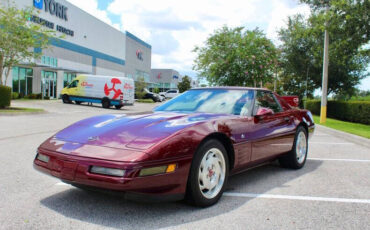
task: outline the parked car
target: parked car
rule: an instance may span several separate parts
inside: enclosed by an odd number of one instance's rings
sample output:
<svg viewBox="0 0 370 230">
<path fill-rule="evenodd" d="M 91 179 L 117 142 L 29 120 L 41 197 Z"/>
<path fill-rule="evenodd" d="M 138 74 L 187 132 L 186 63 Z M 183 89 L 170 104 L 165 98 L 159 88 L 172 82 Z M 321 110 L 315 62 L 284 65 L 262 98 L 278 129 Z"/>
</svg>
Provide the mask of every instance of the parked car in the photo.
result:
<svg viewBox="0 0 370 230">
<path fill-rule="evenodd" d="M 142 89 L 144 90 L 145 94 L 143 98 L 144 99 L 151 99 L 155 102 L 162 102 L 163 100 L 163 98 L 158 94 L 150 92 L 147 88 Z M 137 97 L 137 94 L 135 94 L 135 99 L 139 99 Z"/>
<path fill-rule="evenodd" d="M 164 96 L 166 98 L 171 98 L 175 97 L 179 95 L 179 90 L 168 90 L 168 91 L 160 93 L 160 95 Z"/>
<path fill-rule="evenodd" d="M 308 139 L 313 133 L 315 125 L 310 111 L 291 107 L 282 97 L 268 90 L 242 87 L 223 87 L 192 89 L 161 105 L 150 114 L 128 116 L 115 114 L 92 117 L 75 123 L 52 136 L 39 146 L 33 165 L 37 170 L 61 179 L 65 182 L 80 188 L 89 189 L 105 189 L 125 192 L 126 197 L 132 199 L 146 199 L 177 200 L 185 198 L 193 204 L 202 207 L 213 205 L 219 200 L 226 186 L 229 176 L 266 162 L 278 159 L 283 167 L 298 169 L 303 167 L 307 159 Z"/>
<path fill-rule="evenodd" d="M 78 75 L 70 84 L 61 91 L 61 97 L 64 103 L 70 103 L 73 101 L 77 104 L 81 104 L 82 102 L 95 103 L 102 104 L 102 107 L 107 108 L 114 106 L 118 109 L 125 105 L 132 105 L 134 102 L 134 82 L 132 79 L 123 77 L 101 76 L 97 75 Z"/>
</svg>

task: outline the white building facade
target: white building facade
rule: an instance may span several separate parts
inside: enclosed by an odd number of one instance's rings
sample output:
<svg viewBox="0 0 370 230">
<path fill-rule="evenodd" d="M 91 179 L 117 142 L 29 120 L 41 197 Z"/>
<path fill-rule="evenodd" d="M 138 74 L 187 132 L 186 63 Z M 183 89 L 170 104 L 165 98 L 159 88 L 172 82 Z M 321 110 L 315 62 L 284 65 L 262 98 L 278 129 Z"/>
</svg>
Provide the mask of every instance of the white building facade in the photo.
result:
<svg viewBox="0 0 370 230">
<path fill-rule="evenodd" d="M 62 90 L 76 75 L 80 73 L 115 76 L 126 76 L 135 79 L 139 76 L 143 76 L 149 82 L 151 67 L 151 46 L 134 35 L 128 32 L 123 32 L 116 29 L 68 2 L 64 0 L 15 0 L 15 3 L 18 8 L 33 7 L 37 10 L 38 14 L 33 16 L 30 20 L 34 23 L 38 23 L 51 29 L 56 31 L 58 35 L 63 35 L 63 38 L 57 38 L 52 40 L 50 49 L 41 50 L 35 46 L 34 52 L 42 52 L 42 57 L 32 65 L 29 63 L 23 63 L 12 68 L 7 84 L 13 88 L 13 92 L 17 92 L 23 95 L 43 93 L 50 98 L 57 98 Z M 6 0 L 0 0 L 2 3 Z"/>
</svg>

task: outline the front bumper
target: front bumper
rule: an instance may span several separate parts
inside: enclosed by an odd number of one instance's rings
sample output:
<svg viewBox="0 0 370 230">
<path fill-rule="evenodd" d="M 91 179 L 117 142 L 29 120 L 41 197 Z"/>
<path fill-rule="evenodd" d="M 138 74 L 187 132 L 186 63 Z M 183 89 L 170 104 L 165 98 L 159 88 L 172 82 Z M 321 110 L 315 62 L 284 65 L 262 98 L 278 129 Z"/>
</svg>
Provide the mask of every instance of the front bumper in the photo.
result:
<svg viewBox="0 0 370 230">
<path fill-rule="evenodd" d="M 170 200 L 181 199 L 185 193 L 187 180 L 191 162 L 191 158 L 174 159 L 157 162 L 134 163 L 128 162 L 119 162 L 75 156 L 39 149 L 39 153 L 49 157 L 49 161 L 46 163 L 35 158 L 33 165 L 35 169 L 44 173 L 58 178 L 67 183 L 81 187 L 89 187 L 98 189 L 127 192 L 127 197 L 141 199 L 143 194 L 144 197 L 158 199 L 155 197 L 168 197 Z M 171 173 L 160 174 L 140 177 L 139 173 L 142 168 L 160 166 L 172 163 L 176 163 L 177 167 L 175 171 Z M 90 173 L 91 166 L 99 166 L 103 167 L 124 169 L 125 173 L 123 177 L 112 176 Z"/>
</svg>

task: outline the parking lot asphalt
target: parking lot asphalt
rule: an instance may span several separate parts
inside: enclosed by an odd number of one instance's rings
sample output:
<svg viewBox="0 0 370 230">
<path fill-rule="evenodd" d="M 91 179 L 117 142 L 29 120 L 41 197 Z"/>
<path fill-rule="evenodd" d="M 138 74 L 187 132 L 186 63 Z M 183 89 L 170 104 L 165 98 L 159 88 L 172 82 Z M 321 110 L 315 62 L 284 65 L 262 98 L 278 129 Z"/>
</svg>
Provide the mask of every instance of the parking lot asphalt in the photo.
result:
<svg viewBox="0 0 370 230">
<path fill-rule="evenodd" d="M 39 173 L 33 169 L 32 164 L 37 146 L 59 130 L 78 120 L 95 115 L 109 113 L 124 113 L 128 114 L 147 112 L 159 104 L 138 104 L 118 110 L 108 110 L 97 107 L 63 104 L 59 101 L 15 101 L 12 106 L 45 108 L 47 113 L 34 115 L 0 116 L 0 229 L 154 229 L 326 229 L 370 229 L 370 148 L 358 142 L 353 142 L 344 134 L 335 134 L 321 127 L 317 127 L 315 134 L 309 142 L 308 159 L 304 168 L 300 170 L 288 170 L 280 167 L 276 162 L 246 171 L 230 178 L 227 190 L 219 203 L 211 207 L 202 209 L 189 206 L 183 202 L 161 203 L 139 203 L 125 200 L 120 197 L 105 194 L 83 191 L 62 183 L 58 179 Z"/>
</svg>

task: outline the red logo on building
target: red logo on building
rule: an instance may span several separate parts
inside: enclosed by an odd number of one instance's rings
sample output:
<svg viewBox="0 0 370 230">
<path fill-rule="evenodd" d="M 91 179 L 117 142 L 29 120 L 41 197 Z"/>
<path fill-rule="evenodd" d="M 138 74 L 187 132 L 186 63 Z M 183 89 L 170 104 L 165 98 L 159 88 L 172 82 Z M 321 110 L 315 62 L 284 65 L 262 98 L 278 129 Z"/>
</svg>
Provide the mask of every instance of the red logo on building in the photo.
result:
<svg viewBox="0 0 370 230">
<path fill-rule="evenodd" d="M 136 55 L 139 60 L 143 61 L 143 51 L 139 49 L 136 51 Z"/>
<path fill-rule="evenodd" d="M 161 77 L 161 74 L 163 73 L 158 73 L 157 78 L 158 79 L 162 78 Z"/>
<path fill-rule="evenodd" d="M 116 84 L 122 84 L 120 80 L 116 78 L 112 78 L 111 80 L 112 86 L 111 88 L 108 88 L 107 82 L 104 87 L 104 91 L 106 96 L 109 96 L 111 91 L 115 92 L 114 93 L 112 100 L 113 99 L 117 99 L 122 93 L 123 92 L 119 89 L 117 89 L 115 88 Z"/>
</svg>

